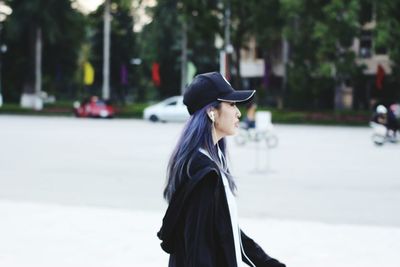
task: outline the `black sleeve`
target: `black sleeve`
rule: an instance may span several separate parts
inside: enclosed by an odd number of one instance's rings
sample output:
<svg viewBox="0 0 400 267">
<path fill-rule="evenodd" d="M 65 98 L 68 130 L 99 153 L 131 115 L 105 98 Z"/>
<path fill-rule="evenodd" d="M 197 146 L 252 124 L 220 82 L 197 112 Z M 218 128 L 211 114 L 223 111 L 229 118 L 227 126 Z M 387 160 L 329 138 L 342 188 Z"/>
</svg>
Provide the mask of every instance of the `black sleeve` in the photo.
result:
<svg viewBox="0 0 400 267">
<path fill-rule="evenodd" d="M 241 230 L 241 240 L 244 252 L 244 254 L 242 250 L 242 260 L 250 266 L 256 265 L 254 266 L 258 267 L 285 267 L 286 265 L 273 258 L 272 258 L 264 252 L 262 248 L 254 241 L 250 238 Z M 250 260 L 253 264 L 253 265 L 248 261 Z"/>
<path fill-rule="evenodd" d="M 214 237 L 214 226 L 213 222 L 214 218 L 214 209 L 215 193 L 217 188 L 218 177 L 215 173 L 211 172 L 204 177 L 203 177 L 193 190 L 188 201 L 184 225 L 185 255 L 186 253 L 185 266 L 189 267 L 196 266 L 215 266 L 216 257 L 215 253 L 216 253 Z"/>
</svg>

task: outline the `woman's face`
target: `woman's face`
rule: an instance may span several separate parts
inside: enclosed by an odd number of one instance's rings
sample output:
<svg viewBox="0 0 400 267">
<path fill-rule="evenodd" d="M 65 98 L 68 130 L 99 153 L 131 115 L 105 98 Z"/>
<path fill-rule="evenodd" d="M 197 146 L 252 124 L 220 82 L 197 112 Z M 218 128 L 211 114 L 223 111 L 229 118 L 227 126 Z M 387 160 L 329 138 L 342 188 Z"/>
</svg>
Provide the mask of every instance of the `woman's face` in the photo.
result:
<svg viewBox="0 0 400 267">
<path fill-rule="evenodd" d="M 220 108 L 216 110 L 215 123 L 214 122 L 216 134 L 217 141 L 226 136 L 236 134 L 239 126 L 239 119 L 241 114 L 235 103 L 225 102 L 221 102 Z"/>
</svg>

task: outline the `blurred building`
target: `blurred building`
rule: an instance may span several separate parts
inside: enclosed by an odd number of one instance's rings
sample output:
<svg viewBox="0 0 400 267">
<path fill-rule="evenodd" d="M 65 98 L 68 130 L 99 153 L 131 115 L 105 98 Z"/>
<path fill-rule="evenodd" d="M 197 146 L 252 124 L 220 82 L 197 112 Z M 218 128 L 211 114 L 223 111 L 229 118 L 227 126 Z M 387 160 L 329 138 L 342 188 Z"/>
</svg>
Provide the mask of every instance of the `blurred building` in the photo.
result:
<svg viewBox="0 0 400 267">
<path fill-rule="evenodd" d="M 368 109 L 373 106 L 384 97 L 382 88 L 377 88 L 377 80 L 380 75 L 382 80 L 384 76 L 392 74 L 392 63 L 385 47 L 377 47 L 374 42 L 373 33 L 376 27 L 376 18 L 372 5 L 365 6 L 367 15 L 366 21 L 362 23 L 360 37 L 353 40 L 353 44 L 351 48 L 357 57 L 355 63 L 356 64 L 364 67 L 363 72 L 365 76 L 363 84 L 358 84 L 356 88 L 345 85 L 336 97 L 335 104 L 340 109 L 351 109 L 355 108 Z M 284 58 L 288 56 L 287 47 L 283 39 L 280 47 L 276 47 L 274 51 L 270 54 L 269 65 L 265 62 L 255 39 L 256 38 L 252 38 L 241 51 L 240 73 L 245 86 L 254 87 L 254 84 L 266 82 L 276 87 L 282 87 L 285 79 L 285 69 Z M 272 102 L 272 104 L 279 106 L 281 102 L 278 95 Z"/>
</svg>

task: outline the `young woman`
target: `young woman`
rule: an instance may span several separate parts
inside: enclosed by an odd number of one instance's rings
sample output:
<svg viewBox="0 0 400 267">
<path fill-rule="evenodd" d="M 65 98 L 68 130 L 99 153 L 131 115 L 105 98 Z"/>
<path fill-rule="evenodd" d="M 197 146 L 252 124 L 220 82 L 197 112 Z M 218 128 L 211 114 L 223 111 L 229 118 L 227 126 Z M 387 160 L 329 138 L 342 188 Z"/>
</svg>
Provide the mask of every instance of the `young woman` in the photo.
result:
<svg viewBox="0 0 400 267">
<path fill-rule="evenodd" d="M 169 203 L 158 237 L 162 240 L 161 246 L 163 250 L 170 254 L 169 267 L 190 267 L 194 266 L 223 267 L 243 266 L 243 261 L 250 266 L 281 267 L 285 265 L 267 255 L 262 249 L 239 228 L 236 205 L 234 194 L 236 189 L 235 182 L 228 168 L 226 158 L 226 143 L 224 137 L 235 134 L 239 125 L 240 112 L 235 104 L 249 101 L 256 91 L 235 91 L 222 75 L 216 72 L 197 75 L 184 94 L 184 102 L 191 116 L 184 128 L 181 136 L 168 164 L 167 183 L 164 192 L 164 196 Z"/>
</svg>

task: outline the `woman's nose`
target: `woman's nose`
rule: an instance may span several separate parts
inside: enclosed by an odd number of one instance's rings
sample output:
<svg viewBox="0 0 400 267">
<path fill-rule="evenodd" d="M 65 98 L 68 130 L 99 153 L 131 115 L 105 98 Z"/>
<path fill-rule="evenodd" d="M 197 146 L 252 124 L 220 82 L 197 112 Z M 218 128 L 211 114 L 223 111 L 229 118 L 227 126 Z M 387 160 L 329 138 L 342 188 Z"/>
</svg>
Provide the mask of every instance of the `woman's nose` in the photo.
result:
<svg viewBox="0 0 400 267">
<path fill-rule="evenodd" d="M 241 113 L 239 109 L 236 107 L 237 113 L 237 117 L 240 118 L 241 117 Z"/>
</svg>

